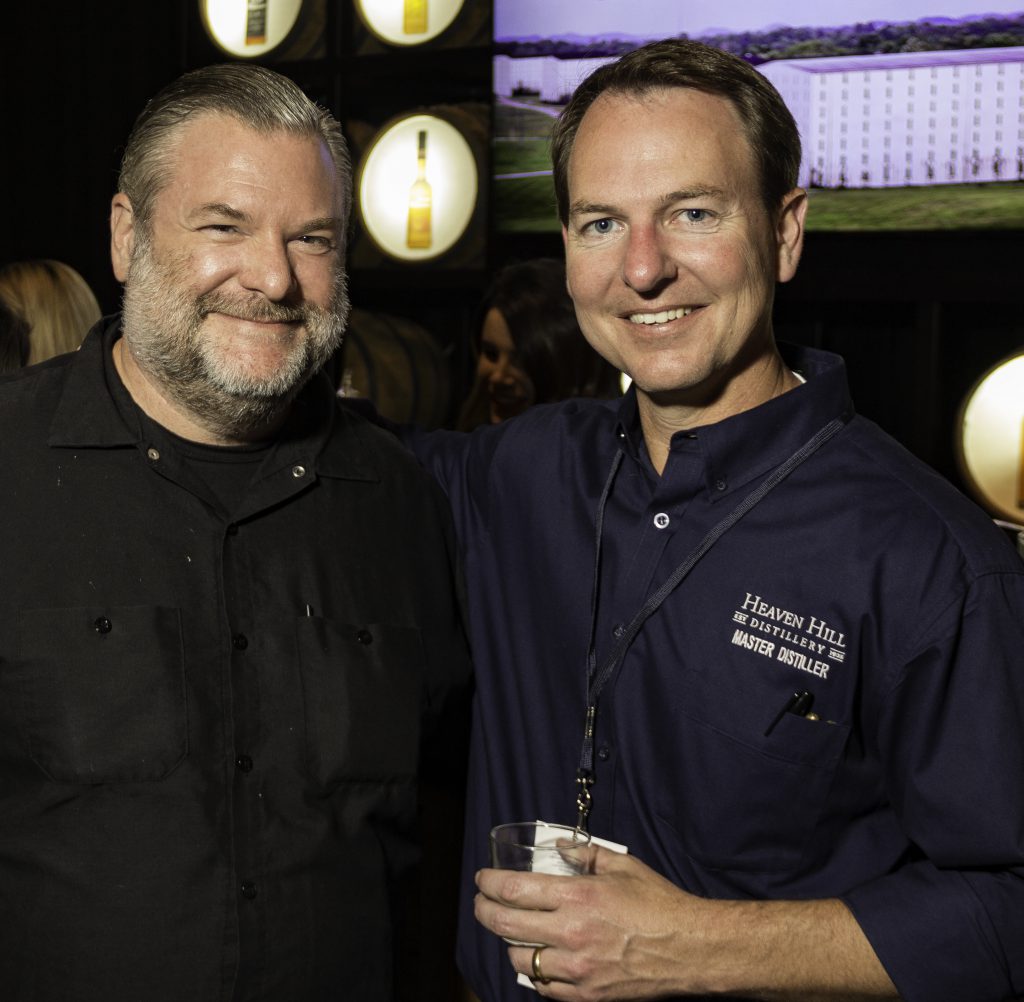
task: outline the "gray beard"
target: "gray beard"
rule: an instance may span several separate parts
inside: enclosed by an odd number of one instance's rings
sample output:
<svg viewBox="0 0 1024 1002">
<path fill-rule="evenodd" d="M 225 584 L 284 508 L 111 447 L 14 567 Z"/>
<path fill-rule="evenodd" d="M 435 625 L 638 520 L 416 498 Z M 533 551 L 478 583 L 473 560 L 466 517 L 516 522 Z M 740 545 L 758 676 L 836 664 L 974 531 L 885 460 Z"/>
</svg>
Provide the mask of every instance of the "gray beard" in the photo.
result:
<svg viewBox="0 0 1024 1002">
<path fill-rule="evenodd" d="M 328 308 L 306 303 L 294 306 L 271 302 L 257 296 L 237 299 L 215 292 L 193 296 L 188 290 L 188 276 L 181 265 L 157 262 L 145 239 L 136 245 L 123 298 L 122 333 L 135 361 L 190 418 L 220 439 L 245 440 L 279 423 L 300 390 L 341 344 L 350 308 L 344 270 L 339 267 Z M 225 313 L 250 320 L 301 323 L 307 333 L 281 367 L 269 377 L 260 380 L 244 373 L 219 370 L 203 352 L 202 323 L 210 313 Z"/>
</svg>

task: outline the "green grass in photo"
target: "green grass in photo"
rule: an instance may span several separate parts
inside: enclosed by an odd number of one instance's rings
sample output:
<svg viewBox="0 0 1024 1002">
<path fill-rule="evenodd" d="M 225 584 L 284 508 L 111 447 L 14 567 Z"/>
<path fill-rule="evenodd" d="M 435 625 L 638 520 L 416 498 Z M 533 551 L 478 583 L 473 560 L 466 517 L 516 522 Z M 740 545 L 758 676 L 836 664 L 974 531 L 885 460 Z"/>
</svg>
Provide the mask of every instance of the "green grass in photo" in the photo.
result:
<svg viewBox="0 0 1024 1002">
<path fill-rule="evenodd" d="M 507 139 L 537 138 L 547 142 L 554 119 L 550 114 L 521 107 L 504 105 L 499 105 L 495 108 L 494 135 L 498 140 Z"/>
<path fill-rule="evenodd" d="M 845 231 L 972 229 L 1024 229 L 1024 182 L 992 182 L 984 184 L 936 185 L 901 188 L 832 190 L 814 189 L 809 194 L 808 230 Z"/>
<path fill-rule="evenodd" d="M 498 232 L 546 232 L 558 230 L 558 224 L 553 183 L 549 175 L 527 178 L 502 178 L 494 181 L 495 224 Z M 542 138 L 496 138 L 493 148 L 493 168 L 496 176 L 551 170 L 549 143 L 546 131 Z M 502 109 L 505 114 L 521 110 L 507 107 Z M 549 131 L 551 119 L 547 118 L 543 124 Z M 538 117 L 536 113 L 524 112 Z"/>
<path fill-rule="evenodd" d="M 496 175 L 536 171 L 551 170 L 551 165 L 548 140 L 496 140 L 493 146 L 493 168 Z"/>
<path fill-rule="evenodd" d="M 495 224 L 498 232 L 557 232 L 559 228 L 553 182 L 549 175 L 535 178 L 514 179 L 495 182 Z"/>
<path fill-rule="evenodd" d="M 928 186 L 894 189 L 814 190 L 810 192 L 808 229 L 812 231 L 893 231 L 969 229 L 974 230 L 1024 230 L 1024 182 L 1003 182 L 977 186 L 969 185 Z M 550 176 L 494 181 L 496 226 L 500 232 L 550 232 L 558 229 L 553 182 Z M 533 165 L 514 170 L 544 169 Z"/>
</svg>

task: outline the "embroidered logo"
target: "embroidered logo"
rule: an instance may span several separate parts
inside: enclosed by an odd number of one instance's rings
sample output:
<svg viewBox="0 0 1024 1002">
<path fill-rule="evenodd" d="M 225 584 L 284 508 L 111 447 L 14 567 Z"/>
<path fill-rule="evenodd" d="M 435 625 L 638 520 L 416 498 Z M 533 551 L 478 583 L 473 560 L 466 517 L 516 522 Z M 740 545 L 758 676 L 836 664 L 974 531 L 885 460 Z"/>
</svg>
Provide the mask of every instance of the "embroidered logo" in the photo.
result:
<svg viewBox="0 0 1024 1002">
<path fill-rule="evenodd" d="M 810 615 L 801 615 L 770 603 L 760 596 L 747 592 L 743 601 L 731 617 L 742 628 L 734 628 L 732 643 L 793 668 L 827 679 L 830 668 L 846 660 L 846 636 L 826 621 Z"/>
</svg>

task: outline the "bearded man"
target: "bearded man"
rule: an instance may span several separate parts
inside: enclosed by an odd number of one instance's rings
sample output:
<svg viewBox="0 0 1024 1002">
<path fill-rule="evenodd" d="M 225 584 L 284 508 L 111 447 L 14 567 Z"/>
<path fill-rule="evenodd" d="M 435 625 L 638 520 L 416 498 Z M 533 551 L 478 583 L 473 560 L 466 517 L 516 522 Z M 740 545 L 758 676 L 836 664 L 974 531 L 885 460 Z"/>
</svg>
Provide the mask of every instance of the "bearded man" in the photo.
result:
<svg viewBox="0 0 1024 1002">
<path fill-rule="evenodd" d="M 339 344 L 348 312 L 343 255 L 352 168 L 338 123 L 285 78 L 260 67 L 228 64 L 187 73 L 147 104 L 128 141 L 111 214 L 111 259 L 125 290 L 123 315 L 100 321 L 79 351 L 7 378 L 0 388 L 5 515 L 0 537 L 5 566 L 0 653 L 0 984 L 5 1000 L 382 1000 L 431 997 L 417 976 L 418 817 L 428 785 L 461 780 L 460 724 L 469 667 L 455 594 L 450 526 L 440 493 L 394 441 L 342 407 L 319 369 Z"/>
</svg>

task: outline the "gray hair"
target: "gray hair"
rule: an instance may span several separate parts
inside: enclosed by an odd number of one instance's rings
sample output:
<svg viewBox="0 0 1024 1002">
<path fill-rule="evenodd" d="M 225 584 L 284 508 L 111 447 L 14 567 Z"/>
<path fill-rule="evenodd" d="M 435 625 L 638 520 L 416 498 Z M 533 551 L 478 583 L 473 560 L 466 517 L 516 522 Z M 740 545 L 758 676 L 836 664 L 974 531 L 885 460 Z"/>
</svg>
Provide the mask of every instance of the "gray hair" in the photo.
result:
<svg viewBox="0 0 1024 1002">
<path fill-rule="evenodd" d="M 136 222 L 144 233 L 148 231 L 155 197 L 169 183 L 174 165 L 175 139 L 182 128 L 193 118 L 210 113 L 227 115 L 263 134 L 282 131 L 323 141 L 330 153 L 342 191 L 343 204 L 347 211 L 352 199 L 352 163 L 340 126 L 330 112 L 311 101 L 293 81 L 267 68 L 250 64 L 231 63 L 209 66 L 186 73 L 152 97 L 136 120 L 126 145 L 119 175 L 119 189 L 130 198 Z"/>
<path fill-rule="evenodd" d="M 639 98 L 657 88 L 688 87 L 729 100 L 737 111 L 759 175 L 763 203 L 771 214 L 778 210 L 785 195 L 796 186 L 801 158 L 800 136 L 795 121 L 776 89 L 766 77 L 740 58 L 713 47 L 692 40 L 670 39 L 648 44 L 595 71 L 580 84 L 558 118 L 552 133 L 552 163 L 559 217 L 567 226 L 569 214 L 568 170 L 574 142 L 583 117 L 595 100 L 606 91 Z"/>
</svg>

